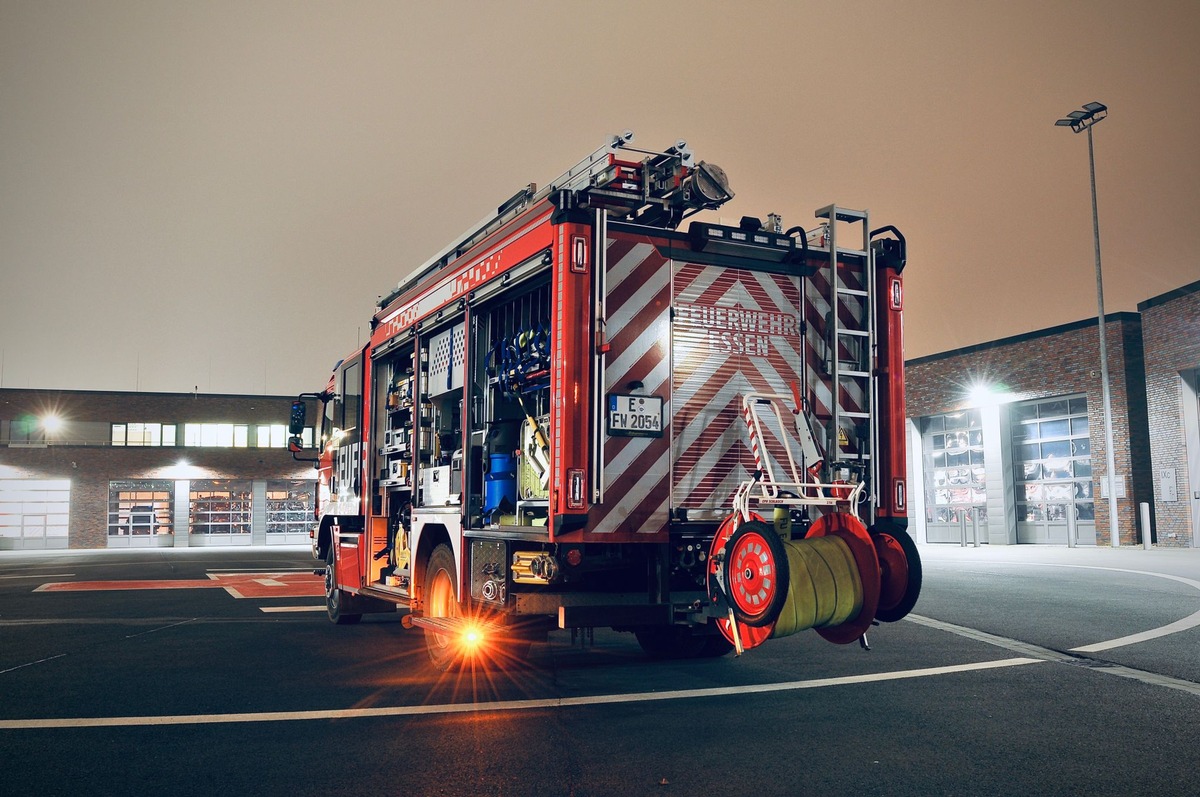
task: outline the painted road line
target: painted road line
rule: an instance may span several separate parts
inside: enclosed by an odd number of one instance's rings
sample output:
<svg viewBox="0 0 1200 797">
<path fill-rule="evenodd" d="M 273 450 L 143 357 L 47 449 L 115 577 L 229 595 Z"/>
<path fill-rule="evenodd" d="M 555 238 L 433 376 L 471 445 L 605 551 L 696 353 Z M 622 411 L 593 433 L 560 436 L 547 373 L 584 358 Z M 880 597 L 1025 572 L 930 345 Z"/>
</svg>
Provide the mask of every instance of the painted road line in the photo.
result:
<svg viewBox="0 0 1200 797">
<path fill-rule="evenodd" d="M 1140 681 L 1148 684 L 1176 689 L 1200 696 L 1200 683 L 1175 678 L 1147 671 L 1138 670 L 1109 662 L 1077 656 L 986 632 L 937 620 L 923 616 L 910 614 L 906 619 L 918 624 L 952 633 L 1035 658 L 1056 663 L 1086 666 L 1095 671 Z"/>
<path fill-rule="evenodd" d="M 4 670 L 0 670 L 0 675 L 15 671 L 23 668 L 50 661 L 67 655 L 66 653 L 62 653 L 35 661 L 15 666 Z"/>
<path fill-rule="evenodd" d="M 260 607 L 261 611 L 267 613 L 305 612 L 316 612 L 323 611 L 327 608 L 323 605 L 314 605 L 310 606 L 264 606 Z"/>
<path fill-rule="evenodd" d="M 1143 642 L 1194 628 L 1200 625 L 1200 610 L 1191 615 L 1176 622 L 1143 632 L 1095 644 L 1071 648 L 1071 652 L 1088 653 L 1094 653 Z"/>
<path fill-rule="evenodd" d="M 125 636 L 125 639 L 130 639 L 177 627 L 194 622 L 197 618 L 191 618 L 166 625 L 160 626 L 147 630 Z"/>
<path fill-rule="evenodd" d="M 64 573 L 52 574 L 36 573 L 38 574 L 18 575 L 10 575 L 0 576 L 0 579 L 28 579 L 51 578 L 57 578 L 74 577 L 75 573 Z"/>
<path fill-rule="evenodd" d="M 1194 628 L 1200 626 L 1200 609 L 1198 611 L 1182 619 L 1160 627 L 1110 640 L 1072 648 L 1070 652 L 1085 653 L 1096 653 L 1143 642 Z M 1169 580 L 1184 584 L 1200 592 L 1200 581 L 1170 574 L 1130 569 L 1085 565 L 1030 562 L 996 561 L 987 564 L 1053 567 L 1106 571 L 1111 572 L 1147 576 Z"/>
<path fill-rule="evenodd" d="M 69 592 L 137 590 L 202 589 L 223 589 L 235 598 L 289 598 L 322 597 L 325 593 L 323 577 L 316 575 L 310 570 L 284 572 L 280 571 L 233 573 L 210 573 L 207 579 L 110 580 L 101 581 L 47 582 L 35 588 L 33 592 Z"/>
<path fill-rule="evenodd" d="M 189 715 L 0 720 L 0 730 L 19 730 L 61 728 L 151 726 L 322 720 L 519 711 L 537 709 L 557 709 L 583 706 L 736 696 L 900 680 L 1035 664 L 1043 660 L 1035 658 L 1010 658 L 999 660 L 959 665 L 780 683 L 658 692 L 598 695 L 592 696 L 469 703 L 279 712 L 259 712 Z"/>
<path fill-rule="evenodd" d="M 43 584 L 34 589 L 33 592 L 72 592 L 95 591 L 146 590 L 191 589 L 222 588 L 220 583 L 209 579 L 199 580 L 174 580 L 162 579 L 157 580 L 103 581 L 53 582 Z"/>
<path fill-rule="evenodd" d="M 232 568 L 210 569 L 205 571 L 211 575 L 239 575 L 249 573 L 261 575 L 264 571 L 260 568 Z M 284 568 L 272 569 L 270 573 L 311 573 L 316 569 L 318 564 L 323 565 L 323 562 L 319 563 L 314 559 L 314 565 L 310 567 Z"/>
</svg>

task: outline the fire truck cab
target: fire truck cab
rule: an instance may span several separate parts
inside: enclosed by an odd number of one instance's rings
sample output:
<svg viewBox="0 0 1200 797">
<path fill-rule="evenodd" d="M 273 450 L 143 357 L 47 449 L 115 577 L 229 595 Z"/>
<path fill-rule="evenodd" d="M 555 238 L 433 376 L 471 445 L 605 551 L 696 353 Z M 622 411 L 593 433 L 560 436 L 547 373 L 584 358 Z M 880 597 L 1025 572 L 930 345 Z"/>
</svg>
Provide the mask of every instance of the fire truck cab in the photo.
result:
<svg viewBox="0 0 1200 797">
<path fill-rule="evenodd" d="M 907 534 L 901 326 L 904 238 L 893 228 L 871 230 L 867 212 L 828 206 L 817 211 L 813 229 L 785 228 L 775 215 L 727 224 L 683 220 L 718 207 L 734 196 L 722 169 L 695 158 L 683 140 L 660 152 L 636 149 L 629 132 L 614 137 L 548 185 L 525 187 L 419 268 L 378 303 L 368 343 L 338 364 L 323 391 L 302 395 L 293 406 L 292 431 L 302 429 L 310 407 L 322 417 L 315 460 L 320 484 L 313 553 L 324 561 L 328 616 L 336 623 L 355 623 L 365 612 L 406 610 L 405 623 L 422 628 L 435 666 L 519 654 L 552 629 L 626 629 L 653 656 L 718 655 L 811 627 L 837 643 L 860 640 L 874 619 L 897 620 L 912 608 L 920 589 L 920 558 Z"/>
</svg>

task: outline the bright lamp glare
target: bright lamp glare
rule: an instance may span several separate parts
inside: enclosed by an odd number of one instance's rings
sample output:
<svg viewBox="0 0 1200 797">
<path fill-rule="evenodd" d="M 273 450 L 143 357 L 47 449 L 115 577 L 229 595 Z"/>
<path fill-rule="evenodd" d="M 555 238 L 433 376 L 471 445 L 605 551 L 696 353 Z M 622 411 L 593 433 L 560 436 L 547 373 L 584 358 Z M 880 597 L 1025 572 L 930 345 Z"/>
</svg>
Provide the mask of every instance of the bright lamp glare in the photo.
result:
<svg viewBox="0 0 1200 797">
<path fill-rule="evenodd" d="M 981 406 L 987 405 L 994 402 L 998 396 L 997 392 L 992 385 L 984 383 L 977 383 L 968 390 L 968 400 L 972 405 Z"/>
<path fill-rule="evenodd" d="M 65 424 L 64 420 L 59 416 L 55 414 L 50 414 L 41 418 L 41 425 L 45 431 L 52 434 L 62 430 Z"/>
</svg>

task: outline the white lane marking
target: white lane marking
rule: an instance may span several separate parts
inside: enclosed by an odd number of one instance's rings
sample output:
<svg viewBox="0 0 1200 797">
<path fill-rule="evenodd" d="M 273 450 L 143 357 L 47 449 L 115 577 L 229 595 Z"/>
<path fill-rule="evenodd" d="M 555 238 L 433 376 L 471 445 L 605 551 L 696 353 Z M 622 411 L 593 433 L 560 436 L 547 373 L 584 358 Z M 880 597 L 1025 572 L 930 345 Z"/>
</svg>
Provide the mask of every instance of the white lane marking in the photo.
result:
<svg viewBox="0 0 1200 797">
<path fill-rule="evenodd" d="M 1071 648 L 1072 652 L 1090 653 L 1099 652 L 1134 644 L 1176 633 L 1200 626 L 1200 610 L 1191 615 L 1173 623 L 1158 628 L 1095 644 Z"/>
<path fill-rule="evenodd" d="M 1142 671 L 1105 661 L 1074 657 L 1062 652 L 994 634 L 917 615 L 909 614 L 906 619 L 918 624 L 952 633 L 1035 658 L 1056 663 L 1087 666 L 1095 671 L 1119 676 L 1154 685 L 1176 689 L 1200 696 L 1200 683 L 1185 680 L 1147 671 Z"/>
<path fill-rule="evenodd" d="M 65 653 L 52 656 L 39 660 L 15 666 L 4 670 L 0 670 L 0 675 L 1 675 L 33 665 L 50 661 L 68 655 Z"/>
<path fill-rule="evenodd" d="M 177 627 L 194 622 L 197 618 L 192 618 L 154 628 L 125 636 L 125 639 L 130 639 Z"/>
<path fill-rule="evenodd" d="M 150 726 L 322 720 L 466 713 L 499 712 L 582 706 L 745 695 L 916 678 L 1041 663 L 1041 658 L 1010 658 L 968 664 L 792 682 L 660 692 L 650 692 L 577 697 L 428 705 L 280 712 L 257 712 L 220 714 L 0 720 L 0 730 L 16 730 L 60 728 Z"/>
<path fill-rule="evenodd" d="M 233 568 L 211 569 L 205 571 L 211 577 L 218 577 L 222 575 L 239 575 L 245 573 L 271 573 L 275 574 L 296 573 L 311 573 L 316 569 L 320 569 L 323 574 L 324 568 L 318 568 L 314 559 L 314 566 L 310 567 L 286 568 L 275 568 L 265 569 L 261 567 L 255 568 Z"/>
<path fill-rule="evenodd" d="M 315 605 L 313 606 L 264 606 L 260 607 L 261 611 L 267 613 L 294 612 L 316 612 L 325 610 L 325 605 Z"/>
<path fill-rule="evenodd" d="M 1071 648 L 1071 652 L 1095 653 L 1142 642 L 1176 633 L 1200 626 L 1200 609 L 1198 611 L 1178 621 L 1156 628 L 1114 639 L 1083 646 Z M 1022 565 L 1098 570 L 1155 577 L 1179 582 L 1200 591 L 1200 581 L 1170 574 L 1130 569 L 1098 566 L 1033 562 L 995 561 L 985 564 Z"/>
<path fill-rule="evenodd" d="M 20 579 L 43 578 L 53 578 L 72 577 L 76 575 L 73 573 L 62 573 L 58 574 L 40 574 L 18 575 L 12 575 L 0 576 L 0 579 Z"/>
<path fill-rule="evenodd" d="M 997 635 L 976 629 L 958 625 L 920 615 L 910 613 L 905 619 L 920 625 L 952 633 L 967 638 L 993 645 L 1028 657 L 1057 662 L 1079 661 L 1069 655 L 1044 647 Z"/>
</svg>

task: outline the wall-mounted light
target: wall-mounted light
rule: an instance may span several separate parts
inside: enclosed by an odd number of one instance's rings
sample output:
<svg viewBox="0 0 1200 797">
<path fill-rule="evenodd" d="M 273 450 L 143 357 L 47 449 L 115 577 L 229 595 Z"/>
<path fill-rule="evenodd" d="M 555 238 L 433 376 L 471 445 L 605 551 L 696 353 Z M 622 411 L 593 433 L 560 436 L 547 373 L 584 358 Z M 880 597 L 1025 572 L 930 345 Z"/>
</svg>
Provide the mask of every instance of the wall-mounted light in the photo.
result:
<svg viewBox="0 0 1200 797">
<path fill-rule="evenodd" d="M 1015 397 L 1005 386 L 1000 384 L 979 380 L 974 382 L 967 388 L 966 399 L 969 407 L 985 407 L 994 406 L 1012 401 Z"/>
<path fill-rule="evenodd" d="M 65 425 L 64 419 L 60 416 L 54 413 L 50 413 L 41 417 L 40 424 L 45 432 L 49 434 L 55 434 L 63 429 Z"/>
</svg>

